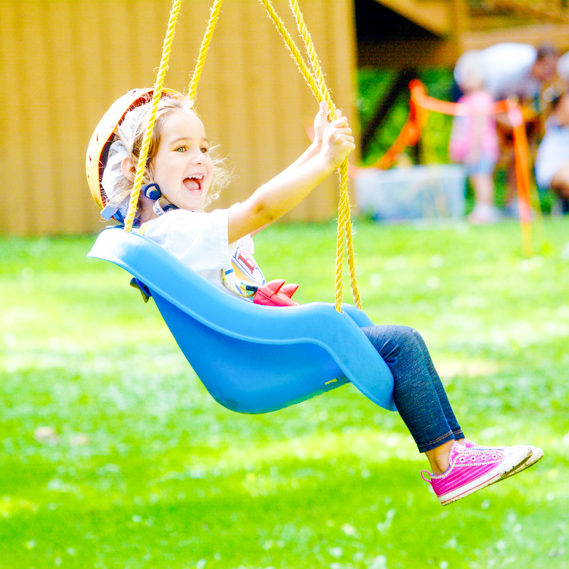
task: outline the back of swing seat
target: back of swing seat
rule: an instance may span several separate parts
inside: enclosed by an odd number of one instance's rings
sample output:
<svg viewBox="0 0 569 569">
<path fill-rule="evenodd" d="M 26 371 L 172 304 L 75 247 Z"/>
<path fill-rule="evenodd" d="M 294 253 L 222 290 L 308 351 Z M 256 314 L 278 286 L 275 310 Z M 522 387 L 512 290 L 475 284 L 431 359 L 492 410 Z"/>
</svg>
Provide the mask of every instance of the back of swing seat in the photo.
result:
<svg viewBox="0 0 569 569">
<path fill-rule="evenodd" d="M 359 327 L 372 325 L 370 319 L 361 311 L 352 306 L 345 306 L 341 314 L 329 303 L 312 303 L 290 307 L 268 307 L 246 302 L 219 289 L 185 266 L 162 248 L 145 237 L 115 227 L 101 232 L 88 256 L 109 261 L 125 269 L 149 288 L 159 310 L 180 348 L 197 375 L 214 399 L 227 408 L 241 413 L 263 413 L 280 409 L 350 382 L 375 403 L 386 409 L 395 410 L 392 394 L 393 378 L 390 370 L 363 333 Z"/>
</svg>

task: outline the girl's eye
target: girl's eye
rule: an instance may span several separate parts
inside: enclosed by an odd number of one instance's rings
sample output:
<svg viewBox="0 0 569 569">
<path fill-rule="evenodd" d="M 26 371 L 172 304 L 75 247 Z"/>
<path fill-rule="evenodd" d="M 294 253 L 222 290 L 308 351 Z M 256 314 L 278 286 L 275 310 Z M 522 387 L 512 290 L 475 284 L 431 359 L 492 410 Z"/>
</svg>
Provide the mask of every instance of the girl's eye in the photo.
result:
<svg viewBox="0 0 569 569">
<path fill-rule="evenodd" d="M 205 146 L 203 147 L 201 147 L 201 151 L 203 154 L 207 154 L 209 150 L 209 147 Z"/>
<path fill-rule="evenodd" d="M 186 147 L 184 146 L 180 146 L 175 149 L 175 152 L 184 152 L 186 151 Z"/>
</svg>

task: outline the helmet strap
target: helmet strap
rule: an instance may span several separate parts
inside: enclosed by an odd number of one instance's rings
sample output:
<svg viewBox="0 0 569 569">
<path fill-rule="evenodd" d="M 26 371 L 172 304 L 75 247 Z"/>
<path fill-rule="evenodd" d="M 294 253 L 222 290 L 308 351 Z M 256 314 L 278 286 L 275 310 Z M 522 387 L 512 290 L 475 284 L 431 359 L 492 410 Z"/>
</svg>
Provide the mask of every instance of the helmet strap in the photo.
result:
<svg viewBox="0 0 569 569">
<path fill-rule="evenodd" d="M 162 206 L 158 200 L 153 204 L 153 209 L 154 213 L 158 216 L 160 216 L 169 211 L 178 209 L 178 207 L 174 205 L 169 203 Z"/>
</svg>

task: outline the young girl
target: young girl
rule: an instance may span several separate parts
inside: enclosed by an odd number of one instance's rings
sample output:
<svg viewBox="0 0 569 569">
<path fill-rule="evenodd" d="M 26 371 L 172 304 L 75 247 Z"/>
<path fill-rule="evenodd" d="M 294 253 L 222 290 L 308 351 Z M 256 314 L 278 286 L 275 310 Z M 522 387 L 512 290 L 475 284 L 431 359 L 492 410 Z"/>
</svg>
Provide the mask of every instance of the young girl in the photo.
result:
<svg viewBox="0 0 569 569">
<path fill-rule="evenodd" d="M 464 95 L 457 101 L 465 107 L 466 113 L 454 119 L 450 142 L 450 155 L 452 160 L 464 164 L 474 190 L 475 204 L 469 218 L 472 223 L 481 224 L 496 222 L 500 219 L 500 214 L 494 204 L 494 188 L 493 173 L 498 157 L 498 139 L 493 111 L 493 100 L 491 94 L 485 90 L 483 68 L 478 52 L 472 51 L 462 56 L 456 70 L 456 79 Z"/>
<path fill-rule="evenodd" d="M 251 245 L 250 235 L 277 219 L 299 203 L 354 150 L 356 144 L 347 120 L 343 115 L 330 123 L 327 118 L 328 111 L 325 104 L 321 105 L 314 122 L 315 139 L 304 153 L 286 169 L 253 192 L 248 199 L 229 208 L 207 212 L 204 208 L 215 191 L 215 164 L 203 125 L 189 101 L 180 94 L 168 90 L 161 99 L 137 214 L 137 231 L 158 243 L 181 261 L 230 294 L 247 294 L 251 287 L 237 286 L 227 278 L 235 248 Z M 414 329 L 403 326 L 373 326 L 362 330 L 390 368 L 394 377 L 394 399 L 398 410 L 421 452 L 425 454 L 431 466 L 430 482 L 441 504 L 445 505 L 515 473 L 536 462 L 543 454 L 539 448 L 526 446 L 504 447 L 482 447 L 466 439 L 457 421 L 421 336 Z M 103 118 L 92 137 L 88 152 L 88 175 L 91 191 L 104 206 L 103 215 L 121 220 L 125 215 L 149 108 L 151 90 L 134 90 L 117 101 Z"/>
</svg>

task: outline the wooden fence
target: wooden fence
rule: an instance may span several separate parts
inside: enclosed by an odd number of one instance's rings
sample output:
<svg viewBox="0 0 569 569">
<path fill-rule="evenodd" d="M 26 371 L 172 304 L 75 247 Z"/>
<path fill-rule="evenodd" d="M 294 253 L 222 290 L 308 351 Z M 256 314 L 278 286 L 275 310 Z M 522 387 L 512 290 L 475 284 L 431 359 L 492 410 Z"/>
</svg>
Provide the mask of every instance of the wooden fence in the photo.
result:
<svg viewBox="0 0 569 569">
<path fill-rule="evenodd" d="M 0 235 L 36 235 L 95 232 L 104 227 L 85 181 L 84 164 L 85 149 L 93 128 L 110 103 L 132 87 L 153 85 L 170 7 L 170 0 L 1 0 L 0 5 L 0 81 L 2 96 L 0 116 L 0 166 L 3 176 L 3 205 L 0 209 Z M 318 107 L 260 3 L 255 0 L 226 0 L 212 45 L 198 96 L 198 106 L 210 139 L 220 145 L 234 176 L 232 184 L 217 204 L 220 208 L 243 198 L 295 158 L 309 142 L 305 131 Z M 336 103 L 351 115 L 355 85 L 355 31 L 352 0 L 305 0 L 301 3 Z M 178 26 L 167 85 L 182 91 L 186 88 L 208 16 L 210 0 L 186 0 Z M 336 182 L 332 178 L 292 213 L 288 219 L 316 220 L 333 217 L 336 206 Z M 293 23 L 286 0 L 274 2 L 292 31 Z"/>
</svg>

